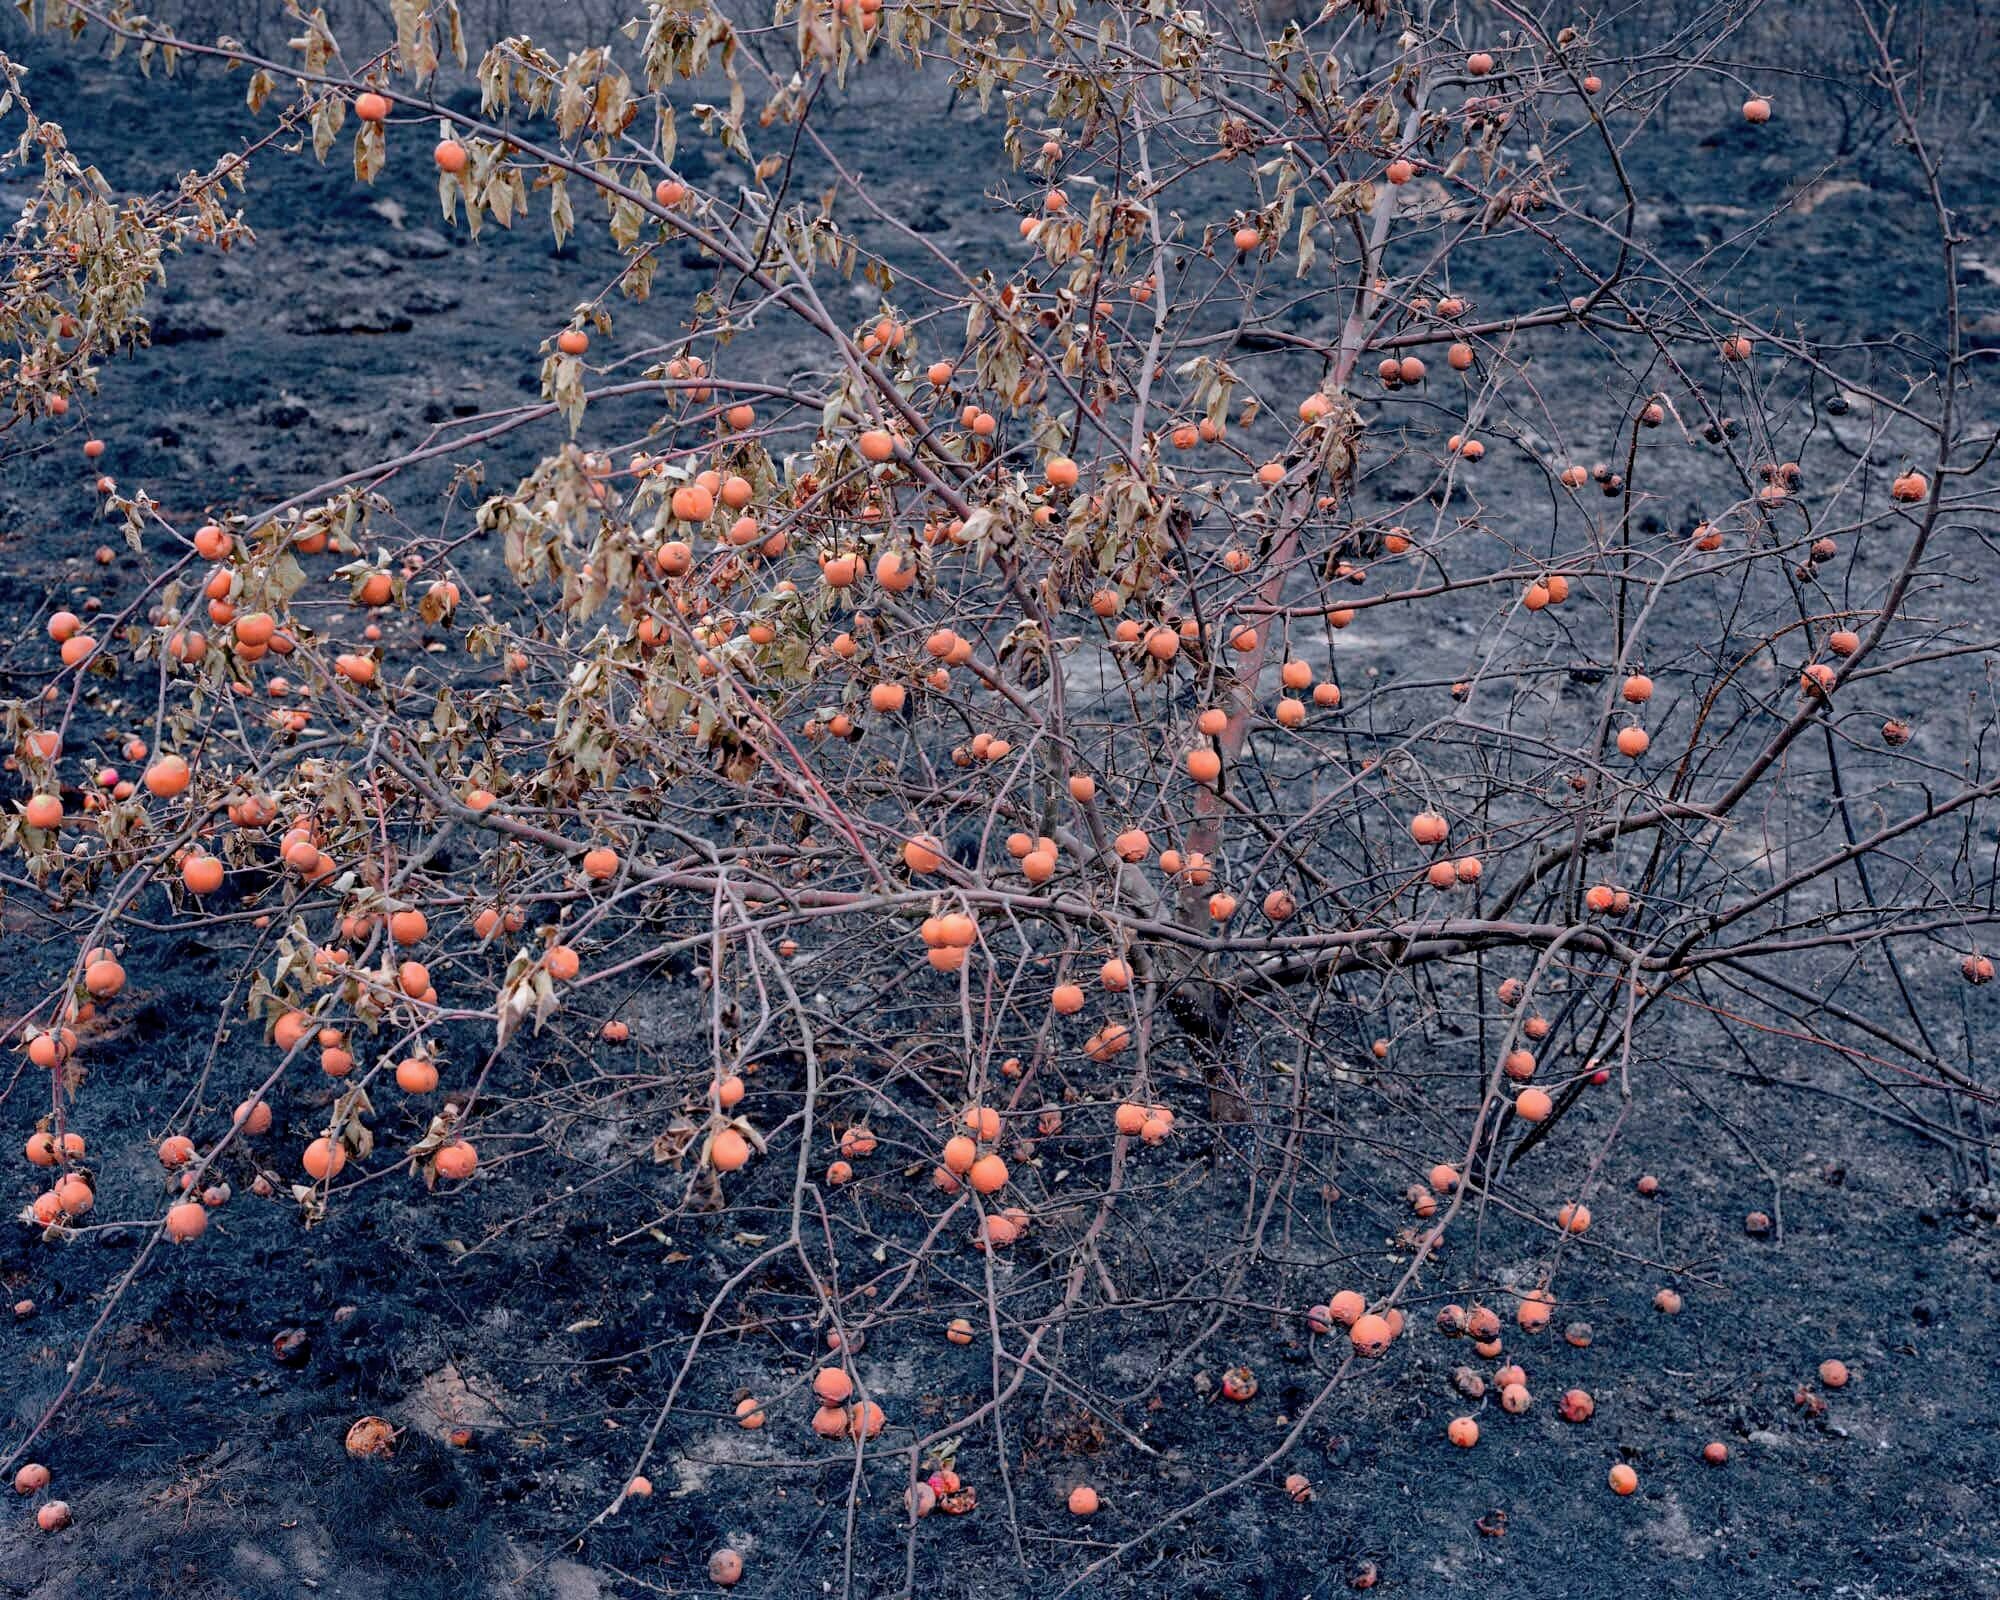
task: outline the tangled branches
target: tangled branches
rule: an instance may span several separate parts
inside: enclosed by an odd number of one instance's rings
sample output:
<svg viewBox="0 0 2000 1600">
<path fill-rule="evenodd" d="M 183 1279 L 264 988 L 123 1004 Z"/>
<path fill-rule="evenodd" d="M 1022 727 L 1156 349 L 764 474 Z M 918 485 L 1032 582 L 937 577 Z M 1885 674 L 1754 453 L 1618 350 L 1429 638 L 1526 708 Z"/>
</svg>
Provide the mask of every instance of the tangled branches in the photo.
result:
<svg viewBox="0 0 2000 1600">
<path fill-rule="evenodd" d="M 1145 1452 L 1144 1407 L 1227 1356 L 1221 1396 L 1248 1402 L 1273 1322 L 1312 1339 L 1313 1380 L 1256 1463 L 1090 1551 L 1071 1586 L 1266 1471 L 1404 1336 L 1405 1309 L 1448 1299 L 1441 1325 L 1499 1353 L 1501 1310 L 1533 1336 L 1591 1268 L 1587 1231 L 1619 1133 L 1681 1041 L 1805 1040 L 1880 1112 L 1983 1171 L 1990 1092 L 1926 1016 L 1943 981 L 1985 984 L 1994 879 L 1991 686 L 1961 687 L 1996 640 L 1959 578 L 1992 549 L 1954 217 L 1910 77 L 1866 8 L 1852 22 L 1935 229 L 1938 292 L 1893 339 L 1823 340 L 1738 296 L 1730 272 L 1797 196 L 1695 252 L 1662 242 L 1630 163 L 1669 105 L 1726 101 L 1745 138 L 1783 137 L 1784 107 L 1718 64 L 1749 6 L 1605 59 L 1591 31 L 1498 6 L 1340 4 L 1285 26 L 1157 8 L 790 1 L 753 17 L 654 0 L 640 29 L 563 55 L 514 36 L 472 58 L 454 8 L 396 0 L 394 40 L 359 59 L 315 11 L 282 61 L 115 6 L 48 0 L 42 20 L 165 69 L 225 64 L 276 132 L 163 195 L 121 202 L 17 101 L 39 188 L 5 245 L 10 433 L 38 450 L 144 325 L 143 290 L 177 249 L 249 241 L 222 195 L 292 139 L 380 185 L 429 160 L 445 222 L 600 236 L 617 258 L 541 347 L 538 399 L 441 422 L 415 447 L 269 503 L 176 508 L 102 477 L 99 502 L 148 565 L 145 592 L 113 617 L 57 611 L 12 672 L 12 889 L 65 931 L 66 971 L 18 1007 L 13 1036 L 48 1088 L 29 1156 L 51 1180 L 26 1213 L 55 1242 L 105 1226 L 86 1142 L 92 1037 L 146 981 L 164 928 L 227 953 L 207 1060 L 162 1131 L 168 1179 L 131 1272 L 250 1188 L 318 1226 L 363 1186 L 413 1174 L 442 1208 L 476 1186 L 621 1195 L 611 1248 L 676 1227 L 730 1239 L 696 1316 L 669 1340 L 623 1473 L 642 1475 L 720 1417 L 848 1451 L 846 1581 L 867 1549 L 856 1521 L 890 1487 L 914 1573 L 923 1515 L 997 1499 L 1025 1560 L 1014 1441 L 1029 1396 L 1090 1415 L 1098 1449 Z M 866 77 L 943 75 L 1007 162 L 986 191 L 1011 236 L 988 248 L 920 226 L 833 109 Z M 983 1392 L 916 1413 L 883 1352 L 941 1335 L 989 1354 Z M 526 439 L 541 458 L 502 484 L 491 459 Z M 84 770 L 107 738 L 141 776 Z"/>
</svg>

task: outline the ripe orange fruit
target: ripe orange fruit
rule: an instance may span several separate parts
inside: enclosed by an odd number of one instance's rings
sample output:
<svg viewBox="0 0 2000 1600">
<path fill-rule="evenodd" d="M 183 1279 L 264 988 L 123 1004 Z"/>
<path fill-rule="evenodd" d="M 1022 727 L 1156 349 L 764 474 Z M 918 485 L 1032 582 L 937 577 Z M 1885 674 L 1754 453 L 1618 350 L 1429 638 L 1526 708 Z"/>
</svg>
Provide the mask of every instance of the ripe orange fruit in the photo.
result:
<svg viewBox="0 0 2000 1600">
<path fill-rule="evenodd" d="M 1008 1182 L 1009 1170 L 1004 1160 L 996 1154 L 989 1153 L 977 1159 L 967 1173 L 968 1180 L 978 1193 L 988 1195 L 998 1192 Z"/>
<path fill-rule="evenodd" d="M 742 1556 L 733 1549 L 721 1548 L 712 1553 L 708 1559 L 707 1568 L 710 1580 L 721 1587 L 732 1587 L 743 1577 L 744 1565 Z"/>
<path fill-rule="evenodd" d="M 977 937 L 977 925 L 972 917 L 963 913 L 949 913 L 937 919 L 938 935 L 942 945 L 962 950 L 970 947 Z M 980 1127 L 982 1137 L 997 1137 L 998 1114 L 988 1109 L 967 1112 L 967 1127 Z M 993 1132 L 984 1131 L 990 1119 Z"/>
<path fill-rule="evenodd" d="M 455 140 L 445 138 L 434 147 L 434 161 L 439 169 L 448 174 L 457 174 L 464 171 L 468 163 L 468 153 L 464 145 Z"/>
<path fill-rule="evenodd" d="M 709 1160 L 718 1171 L 731 1172 L 739 1170 L 747 1164 L 750 1154 L 750 1145 L 743 1135 L 734 1128 L 724 1128 L 715 1134 L 709 1144 Z"/>
<path fill-rule="evenodd" d="M 1349 1330 L 1350 1341 L 1356 1354 L 1371 1358 L 1379 1357 L 1385 1353 L 1394 1339 L 1394 1330 L 1390 1322 L 1382 1316 L 1374 1313 L 1365 1313 L 1355 1319 Z"/>
<path fill-rule="evenodd" d="M 1769 122 L 1771 115 L 1771 107 L 1768 101 L 1762 98 L 1754 98 L 1744 101 L 1742 112 L 1745 122 L 1759 125 Z"/>
<path fill-rule="evenodd" d="M 891 593 L 906 593 L 915 584 L 918 574 L 916 566 L 907 560 L 901 552 L 888 549 L 879 556 L 874 569 L 875 581 Z"/>
<path fill-rule="evenodd" d="M 345 1166 L 347 1159 L 344 1143 L 323 1136 L 312 1141 L 307 1147 L 302 1158 L 303 1169 L 316 1181 L 325 1181 L 337 1175 Z"/>
<path fill-rule="evenodd" d="M 219 859 L 205 854 L 189 855 L 182 864 L 181 875 L 183 883 L 189 892 L 196 895 L 207 895 L 221 888 L 225 875 L 225 867 Z"/>
<path fill-rule="evenodd" d="M 1849 1372 L 1844 1363 L 1837 1359 L 1829 1358 L 1819 1364 L 1818 1373 L 1822 1384 L 1829 1389 L 1838 1389 L 1846 1386 L 1849 1380 Z"/>
<path fill-rule="evenodd" d="M 1015 1242 L 1023 1229 L 1010 1215 L 997 1213 L 987 1215 L 973 1233 L 973 1245 L 982 1251 L 992 1247 L 1003 1247 Z"/>
<path fill-rule="evenodd" d="M 1608 1476 L 1608 1482 L 1613 1491 L 1620 1496 L 1628 1496 L 1635 1492 L 1638 1485 L 1637 1475 L 1633 1468 L 1622 1462 L 1611 1467 Z"/>
<path fill-rule="evenodd" d="M 237 617 L 232 625 L 232 631 L 239 645 L 254 647 L 269 645 L 273 639 L 276 629 L 275 620 L 266 612 L 252 612 Z"/>
<path fill-rule="evenodd" d="M 454 1139 L 439 1147 L 434 1156 L 435 1168 L 441 1177 L 454 1180 L 462 1180 L 471 1176 L 477 1165 L 477 1153 L 474 1145 L 462 1139 Z"/>
<path fill-rule="evenodd" d="M 208 1220 L 206 1207 L 197 1201 L 182 1201 L 170 1207 L 166 1219 L 166 1230 L 168 1237 L 177 1243 L 188 1243 L 199 1237 L 205 1230 Z"/>
<path fill-rule="evenodd" d="M 561 331 L 556 341 L 558 350 L 565 355 L 579 356 L 586 352 L 590 343 L 588 334 L 581 329 L 571 328 Z"/>
<path fill-rule="evenodd" d="M 360 686 L 365 686 L 373 682 L 379 669 L 373 657 L 352 653 L 339 653 L 335 659 L 335 670 L 343 677 Z"/>
<path fill-rule="evenodd" d="M 1108 1022 L 1085 1042 L 1085 1052 L 1087 1059 L 1100 1063 L 1108 1061 L 1124 1051 L 1131 1043 L 1130 1029 L 1122 1022 Z"/>
<path fill-rule="evenodd" d="M 1447 1436 L 1450 1443 L 1460 1448 L 1470 1449 L 1476 1445 L 1480 1436 L 1480 1431 L 1477 1423 L 1471 1416 L 1461 1416 L 1452 1420 L 1448 1425 Z"/>
<path fill-rule="evenodd" d="M 858 1438 L 871 1439 L 879 1436 L 886 1426 L 886 1416 L 880 1405 L 871 1400 L 865 1400 L 848 1408 L 848 1427 L 851 1435 Z"/>
<path fill-rule="evenodd" d="M 545 956 L 545 963 L 550 975 L 560 981 L 568 981 L 575 978 L 580 970 L 580 958 L 571 947 L 561 944 L 550 947 Z"/>
<path fill-rule="evenodd" d="M 946 1141 L 942 1155 L 943 1164 L 951 1174 L 962 1176 L 969 1172 L 978 1157 L 977 1145 L 973 1139 L 964 1135 L 955 1135 Z"/>
<path fill-rule="evenodd" d="M 1100 1508 L 1101 1503 L 1099 1494 L 1092 1486 L 1080 1484 L 1071 1489 L 1067 1498 L 1067 1507 L 1072 1515 L 1083 1517 L 1094 1515 Z"/>
<path fill-rule="evenodd" d="M 380 122 L 385 120 L 391 111 L 390 103 L 383 95 L 370 91 L 358 95 L 353 103 L 356 117 L 365 122 Z"/>
<path fill-rule="evenodd" d="M 1144 830 L 1135 827 L 1120 832 L 1113 841 L 1114 850 L 1124 862 L 1135 864 L 1144 860 L 1151 851 L 1150 838 Z M 59 814 L 60 806 L 58 801 L 57 808 Z"/>
<path fill-rule="evenodd" d="M 433 1062 L 421 1057 L 410 1057 L 398 1063 L 395 1070 L 395 1079 L 398 1086 L 403 1092 L 413 1094 L 426 1094 L 435 1090 L 439 1082 L 439 1074 Z"/>
<path fill-rule="evenodd" d="M 663 574 L 670 576 L 684 575 L 692 566 L 693 554 L 691 549 L 686 543 L 679 541 L 669 541 L 661 546 L 655 555 L 655 563 Z"/>
<path fill-rule="evenodd" d="M 820 1369 L 815 1375 L 812 1385 L 815 1394 L 823 1401 L 829 1404 L 839 1404 L 845 1402 L 853 1392 L 853 1382 L 851 1377 L 842 1367 L 828 1366 Z"/>
</svg>

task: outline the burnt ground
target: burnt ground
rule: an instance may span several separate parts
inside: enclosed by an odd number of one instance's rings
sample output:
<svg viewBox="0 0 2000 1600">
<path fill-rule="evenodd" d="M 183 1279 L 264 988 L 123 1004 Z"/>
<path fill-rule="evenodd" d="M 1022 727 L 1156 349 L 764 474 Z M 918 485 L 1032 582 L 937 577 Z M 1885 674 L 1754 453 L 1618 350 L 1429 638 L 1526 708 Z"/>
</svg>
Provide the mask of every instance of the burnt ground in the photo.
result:
<svg viewBox="0 0 2000 1600">
<path fill-rule="evenodd" d="M 1891 1122 L 1822 1054 L 1764 1033 L 1722 1060 L 1692 1023 L 1654 1038 L 1653 1078 L 1617 1137 L 1574 1315 L 1595 1325 L 1591 1348 L 1523 1343 L 1537 1406 L 1523 1419 L 1484 1409 L 1478 1451 L 1443 1446 L 1461 1349 L 1419 1328 L 1386 1376 L 1343 1387 L 1285 1465 L 1312 1478 L 1315 1499 L 1294 1505 L 1273 1477 L 1167 1532 L 1093 1592 L 1283 1600 L 1336 1594 L 1369 1559 L 1399 1595 L 1799 1594 L 1872 1598 L 2000 1593 L 2000 1549 L 1990 1535 L 2000 1392 L 1989 1380 L 2000 1251 L 1987 1175 Z M 666 1181 L 612 1169 L 638 1128 L 558 1150 L 525 1148 L 440 1206 L 395 1177 L 352 1190 L 320 1228 L 242 1191 L 197 1250 L 161 1253 L 129 1293 L 61 1419 L 35 1447 L 78 1519 L 61 1537 L 38 1536 L 21 1505 L 0 1518 L 0 1595 L 67 1597 L 623 1596 L 705 1590 L 704 1554 L 726 1538 L 750 1557 L 747 1594 L 838 1593 L 852 1457 L 815 1447 L 795 1393 L 761 1434 L 730 1425 L 726 1398 L 787 1393 L 808 1369 L 817 1329 L 739 1337 L 651 1470 L 660 1492 L 577 1540 L 623 1479 L 703 1302 L 750 1254 L 743 1215 L 692 1217 L 612 1247 L 672 1203 Z M 244 202 L 257 247 L 172 263 L 148 349 L 109 369 L 86 425 L 110 444 L 106 466 L 178 511 L 259 504 L 418 443 L 435 423 L 535 395 L 538 344 L 613 260 L 585 238 L 559 253 L 535 225 L 472 243 L 437 220 L 428 166 L 411 156 L 364 190 L 342 162 L 261 159 Z M 990 1432 L 960 1452 L 982 1509 L 917 1530 L 918 1589 L 934 1596 L 1048 1595 L 1093 1552 L 1256 1462 L 1332 1363 L 1295 1314 L 1325 1287 L 1307 1271 L 1265 1286 L 1275 1313 L 1254 1349 L 1206 1347 L 1181 1367 L 1112 1319 L 1078 1326 L 1066 1352 L 1143 1451 L 1063 1397 L 1019 1410 L 1007 1446 L 1031 1573 L 1009 1546 Z M 1747 304 L 1795 303 L 1817 337 L 1870 336 L 1895 328 L 1935 274 L 1909 210 L 1909 176 L 1876 147 L 1829 161 L 1817 140 L 1754 141 L 1716 105 L 1685 110 L 1674 147 L 1634 156 L 1655 229 L 1696 249 L 1726 230 L 1742 195 L 1817 190 L 1731 269 Z M 149 1215 L 159 1182 L 147 1150 L 192 1094 L 212 1121 L 248 1072 L 186 1019 L 211 1015 L 230 953 L 162 932 L 143 963 L 157 977 L 91 1045 L 87 1119 L 105 1212 Z M 123 190 L 147 189 L 253 131 L 236 80 L 205 73 L 138 92 L 129 66 L 27 40 L 10 11 L 0 44 L 34 66 L 37 101 Z M 39 618 L 78 591 L 123 604 L 143 582 L 137 559 L 91 567 L 93 496 L 73 454 L 78 433 L 11 465 L 0 495 L 0 615 L 13 639 L 8 693 L 34 685 Z M 33 1424 L 136 1247 L 136 1229 L 101 1229 L 58 1249 L 26 1227 L 0 1234 L 0 1286 L 38 1307 L 11 1327 L 10 1439 Z M 1003 251 L 1014 220 L 964 179 L 971 120 L 946 121 L 944 84 L 878 74 L 832 118 L 919 103 L 880 153 L 883 191 L 948 246 Z M 975 1404 L 989 1380 L 984 1342 L 956 1350 L 916 1302 L 872 1333 L 862 1368 L 920 1419 Z M 687 1073 L 692 978 L 667 973 L 629 1001 L 634 1046 L 532 1069 L 558 1091 L 610 1072 Z M 890 1595 L 904 1584 L 899 1457 L 869 1473 L 855 1534 L 855 1594 Z M 1176 1202 L 1190 1216 L 1241 1209 L 1244 1179 L 1230 1129 L 1200 1129 L 1204 1178 Z M 1994 1035 L 1990 1009 L 1940 985 L 1920 993 L 1955 1056 L 1977 1062 Z M 4 959 L 16 984 L 63 960 L 24 895 L 8 901 Z M 1977 142 L 1957 156 L 1973 253 L 1995 261 L 1996 201 Z M 368 1411 L 408 1425 L 392 1463 L 351 1463 L 341 1438 Z M 1559 293 L 1527 259 L 1489 251 L 1479 294 Z M 1343 1203 L 1361 1211 L 1392 1233 L 1396 1180 L 1357 1169 Z M 1856 1375 L 1815 1417 L 1794 1398 L 1831 1354 Z M 1263 1393 L 1235 1408 L 1203 1391 L 1234 1360 L 1255 1362 Z M 1824 420 L 1799 422 L 1799 460 L 1867 443 Z M 1062 1513 L 1062 1487 L 1087 1471 L 1107 1509 L 1085 1527 Z M 1696 495 L 1697 472 L 1662 460 L 1663 514 Z M 553 433 L 489 454 L 489 482 L 528 465 Z M 40 1084 L 21 1076 L 7 1089 L 7 1125 L 26 1133 Z M 1650 1307 L 1667 1276 L 1645 1261 L 1674 1261 L 1687 1308 L 1670 1319 Z M 312 1087 L 280 1106 L 280 1139 L 324 1110 Z M 109 757 L 122 709 L 111 687 L 88 708 Z M 1594 1393 L 1595 1420 L 1568 1426 L 1554 1402 L 1572 1384 Z M 1373 1247 L 1342 1270 L 1386 1283 L 1404 1259 Z M 1608 1496 L 1603 1474 L 1621 1456 L 1642 1473 L 1633 1501 Z M 1740 1218 L 1757 1207 L 1783 1215 L 1781 1238 L 1748 1238 Z M 885 1189 L 873 1226 L 915 1239 Z M 1581 1114 L 1587 1142 L 1617 1114 L 1611 1097 Z M 789 1091 L 779 1059 L 749 1101 Z M 664 291 L 641 316 L 666 329 L 677 311 Z M 1554 382 L 1571 359 L 1555 338 L 1541 361 Z M 1485 482 L 1491 500 L 1516 483 L 1502 458 Z M 1725 1469 L 1699 1461 L 1707 1439 L 1730 1444 Z M 1993 283 L 1980 280 L 1971 315 L 1993 315 Z M 453 1422 L 475 1427 L 474 1449 L 443 1442 Z M 1640 1172 L 1662 1181 L 1653 1202 L 1629 1193 Z M 1373 492 L 1415 493 L 1384 467 Z M 1616 417 L 1577 453 L 1610 449 Z M 769 1283 L 778 1318 L 797 1286 Z"/>
</svg>

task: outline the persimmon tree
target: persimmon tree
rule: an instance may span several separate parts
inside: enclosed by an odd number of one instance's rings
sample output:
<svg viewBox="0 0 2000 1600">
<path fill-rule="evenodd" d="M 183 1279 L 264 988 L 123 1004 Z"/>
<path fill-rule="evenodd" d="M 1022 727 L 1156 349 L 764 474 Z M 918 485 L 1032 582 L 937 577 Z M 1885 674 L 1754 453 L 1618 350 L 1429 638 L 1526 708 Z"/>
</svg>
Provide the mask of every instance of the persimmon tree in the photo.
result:
<svg viewBox="0 0 2000 1600">
<path fill-rule="evenodd" d="M 1341 2 L 1293 20 L 1150 5 L 668 2 L 577 46 L 475 37 L 455 6 L 393 0 L 393 38 L 296 8 L 275 55 L 123 6 L 44 0 L 40 23 L 154 72 L 230 70 L 269 135 L 160 195 L 116 196 L 10 69 L 9 134 L 36 193 L 4 241 L 7 450 L 78 450 L 105 362 L 146 333 L 145 289 L 182 252 L 255 245 L 233 197 L 247 164 L 351 160 L 358 181 L 435 195 L 449 226 L 602 236 L 618 253 L 540 349 L 540 398 L 439 425 L 418 447 L 267 504 L 168 502 L 85 449 L 107 524 L 150 564 L 143 597 L 115 615 L 49 614 L 42 672 L 10 705 L 9 882 L 67 931 L 62 981 L 14 1001 L 26 1214 L 54 1247 L 112 1221 L 149 1224 L 132 1275 L 168 1248 L 228 1249 L 215 1208 L 282 1203 L 317 1227 L 367 1184 L 513 1184 L 524 1197 L 618 1181 L 607 1249 L 674 1221 L 743 1240 L 618 1462 L 620 1481 L 738 1424 L 845 1461 L 847 1583 L 864 1579 L 862 1517 L 904 1525 L 912 1574 L 931 1507 L 1003 1517 L 1015 1544 L 1098 1494 L 1024 1481 L 1017 1432 L 1043 1403 L 1088 1409 L 1109 1452 L 1146 1450 L 1133 1418 L 1195 1375 L 1247 1403 L 1272 1340 L 1309 1339 L 1318 1376 L 1254 1466 L 1182 1503 L 1133 1508 L 1063 1572 L 1072 1586 L 1264 1474 L 1431 1320 L 1486 1347 L 1562 1325 L 1627 1118 L 1664 1084 L 1794 1044 L 1815 1082 L 1984 1168 L 1990 1089 L 1941 999 L 1989 981 L 1995 809 L 1991 696 L 1961 688 L 1995 637 L 1953 578 L 1991 555 L 1991 452 L 1958 303 L 1961 241 L 1924 106 L 1880 7 L 1844 10 L 1870 113 L 1897 131 L 1935 241 L 1936 290 L 1896 339 L 1835 341 L 1738 294 L 1729 269 L 1783 213 L 1775 195 L 1719 249 L 1676 253 L 1649 233 L 1627 158 L 1671 105 L 1783 140 L 1787 93 L 1727 63 L 1757 5 L 1705 7 L 1608 52 L 1590 17 L 1497 4 Z M 198 1078 L 172 1085 L 158 1193 L 98 1195 L 89 1145 L 92 1029 L 145 985 L 161 928 L 200 933 L 233 962 Z M 990 249 L 954 248 L 899 215 L 830 111 L 861 75 L 949 75 L 1012 235 Z M 991 1354 L 984 1397 L 922 1414 L 891 1377 L 898 1350 L 948 1339 Z M 735 1336 L 763 1329 L 762 1379 L 746 1386 Z M 502 481 L 491 456 L 527 439 L 540 459 Z"/>
</svg>

